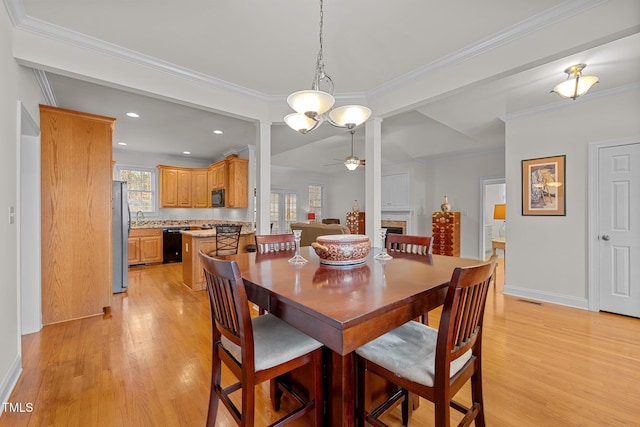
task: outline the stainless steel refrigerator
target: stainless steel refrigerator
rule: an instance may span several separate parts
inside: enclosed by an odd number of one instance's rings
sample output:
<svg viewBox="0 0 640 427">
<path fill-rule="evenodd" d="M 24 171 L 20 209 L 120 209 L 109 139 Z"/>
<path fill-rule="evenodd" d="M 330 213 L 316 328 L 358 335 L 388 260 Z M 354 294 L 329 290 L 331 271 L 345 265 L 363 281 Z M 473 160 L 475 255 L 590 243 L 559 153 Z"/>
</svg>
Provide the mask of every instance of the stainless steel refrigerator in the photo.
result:
<svg viewBox="0 0 640 427">
<path fill-rule="evenodd" d="M 128 239 L 130 231 L 130 211 L 128 203 L 127 190 L 127 183 L 122 181 L 113 181 L 112 198 L 112 217 L 113 225 L 112 229 L 113 237 L 113 293 L 117 293 L 126 292 L 128 285 Z"/>
</svg>

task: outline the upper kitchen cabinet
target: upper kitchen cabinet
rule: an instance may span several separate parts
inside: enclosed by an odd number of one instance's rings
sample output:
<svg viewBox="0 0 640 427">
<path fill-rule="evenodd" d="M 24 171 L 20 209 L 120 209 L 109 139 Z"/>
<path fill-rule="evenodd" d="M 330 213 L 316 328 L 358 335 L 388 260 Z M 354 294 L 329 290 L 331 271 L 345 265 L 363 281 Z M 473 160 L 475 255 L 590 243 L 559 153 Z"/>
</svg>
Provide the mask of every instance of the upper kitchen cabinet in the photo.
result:
<svg viewBox="0 0 640 427">
<path fill-rule="evenodd" d="M 227 161 L 223 160 L 216 163 L 210 165 L 209 170 L 209 184 L 210 190 L 214 190 L 221 189 L 225 188 L 227 179 Z"/>
<path fill-rule="evenodd" d="M 229 155 L 225 160 L 212 164 L 207 168 L 187 168 L 174 166 L 158 165 L 159 174 L 160 208 L 204 208 L 211 207 L 211 190 L 225 189 L 225 207 L 234 208 L 248 208 L 248 160 L 239 158 L 235 155 Z"/>
<path fill-rule="evenodd" d="M 193 208 L 205 208 L 210 207 L 211 198 L 211 194 L 208 183 L 209 173 L 209 168 L 199 168 L 197 169 L 192 169 L 191 178 L 191 199 Z"/>
<path fill-rule="evenodd" d="M 44 325 L 96 315 L 102 315 L 111 304 L 112 288 L 112 226 L 111 202 L 112 180 L 112 136 L 115 119 L 96 115 L 40 105 L 41 152 L 41 217 L 42 321 Z"/>
<path fill-rule="evenodd" d="M 229 156 L 226 158 L 227 166 L 227 185 L 225 191 L 225 207 L 234 208 L 248 208 L 248 160 L 239 158 L 236 156 Z"/>
<path fill-rule="evenodd" d="M 192 170 L 188 168 L 183 168 L 171 166 L 158 165 L 160 181 L 159 183 L 160 191 L 160 207 L 163 208 L 171 207 L 176 208 L 188 208 L 192 207 Z"/>
</svg>

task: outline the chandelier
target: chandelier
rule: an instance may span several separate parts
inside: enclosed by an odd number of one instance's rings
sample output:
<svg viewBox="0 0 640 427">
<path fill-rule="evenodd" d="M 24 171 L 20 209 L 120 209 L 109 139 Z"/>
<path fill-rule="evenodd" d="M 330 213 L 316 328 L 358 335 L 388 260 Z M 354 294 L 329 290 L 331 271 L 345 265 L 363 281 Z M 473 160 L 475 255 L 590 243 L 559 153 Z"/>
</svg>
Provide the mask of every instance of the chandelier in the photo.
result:
<svg viewBox="0 0 640 427">
<path fill-rule="evenodd" d="M 584 95 L 594 84 L 598 83 L 598 77 L 594 76 L 582 76 L 582 71 L 586 66 L 586 64 L 577 64 L 569 67 L 564 71 L 568 76 L 565 81 L 555 86 L 552 92 L 556 93 L 563 98 L 570 98 L 574 100 L 578 97 Z"/>
<path fill-rule="evenodd" d="M 316 62 L 314 78 L 311 89 L 294 92 L 287 98 L 287 102 L 296 113 L 289 114 L 284 119 L 285 123 L 291 128 L 304 134 L 314 130 L 325 121 L 334 126 L 352 129 L 366 121 L 371 114 L 371 109 L 358 105 L 346 105 L 332 109 L 335 99 L 333 95 L 334 85 L 332 78 L 324 71 L 323 52 L 323 0 L 320 0 L 319 50 Z M 324 91 L 319 88 L 321 83 L 325 84 L 329 90 Z"/>
</svg>

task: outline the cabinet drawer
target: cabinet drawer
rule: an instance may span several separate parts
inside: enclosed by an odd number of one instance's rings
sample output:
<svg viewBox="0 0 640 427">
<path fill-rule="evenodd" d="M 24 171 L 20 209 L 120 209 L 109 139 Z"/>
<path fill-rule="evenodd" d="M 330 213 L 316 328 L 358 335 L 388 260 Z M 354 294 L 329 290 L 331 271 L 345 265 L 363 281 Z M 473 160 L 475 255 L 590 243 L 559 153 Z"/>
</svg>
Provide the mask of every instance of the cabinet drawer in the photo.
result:
<svg viewBox="0 0 640 427">
<path fill-rule="evenodd" d="M 141 237 L 162 237 L 162 229 L 158 228 L 137 228 L 135 229 L 131 229 L 130 236 L 129 235 L 130 238 Z"/>
</svg>

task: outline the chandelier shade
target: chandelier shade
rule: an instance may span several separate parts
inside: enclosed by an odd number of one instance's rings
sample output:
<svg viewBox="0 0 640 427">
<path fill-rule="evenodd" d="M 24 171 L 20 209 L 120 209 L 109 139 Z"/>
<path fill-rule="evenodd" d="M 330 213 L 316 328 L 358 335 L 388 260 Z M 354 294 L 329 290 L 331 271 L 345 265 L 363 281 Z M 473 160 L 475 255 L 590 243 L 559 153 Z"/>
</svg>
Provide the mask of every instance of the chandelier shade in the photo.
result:
<svg viewBox="0 0 640 427">
<path fill-rule="evenodd" d="M 311 118 L 321 115 L 330 110 L 336 101 L 333 96 L 325 92 L 317 90 L 302 90 L 289 95 L 287 101 L 293 110 L 299 113 L 305 114 Z"/>
<path fill-rule="evenodd" d="M 318 126 L 320 122 L 310 118 L 304 114 L 300 113 L 293 113 L 284 117 L 285 123 L 291 128 L 303 134 L 305 134 L 310 131 L 314 129 Z"/>
<path fill-rule="evenodd" d="M 319 50 L 316 61 L 314 79 L 310 90 L 303 90 L 295 92 L 288 96 L 287 101 L 291 108 L 300 115 L 304 116 L 311 121 L 306 121 L 302 118 L 294 114 L 287 115 L 284 119 L 285 123 L 293 129 L 301 133 L 305 134 L 315 129 L 326 120 L 333 126 L 346 128 L 350 130 L 363 123 L 369 118 L 372 112 L 369 108 L 357 105 L 348 105 L 332 109 L 335 103 L 334 92 L 334 86 L 332 78 L 324 71 L 323 52 L 323 0 L 320 0 Z M 327 91 L 319 90 L 321 82 L 327 87 Z"/>
<path fill-rule="evenodd" d="M 567 68 L 564 72 L 568 75 L 567 80 L 555 86 L 552 92 L 556 93 L 563 98 L 576 100 L 576 98 L 586 94 L 593 85 L 599 82 L 598 76 L 582 76 L 582 70 L 587 66 L 584 64 L 577 64 Z"/>
<path fill-rule="evenodd" d="M 372 112 L 369 108 L 358 105 L 346 105 L 334 109 L 329 113 L 329 117 L 332 122 L 338 126 L 351 129 L 365 122 L 370 116 Z"/>
</svg>

